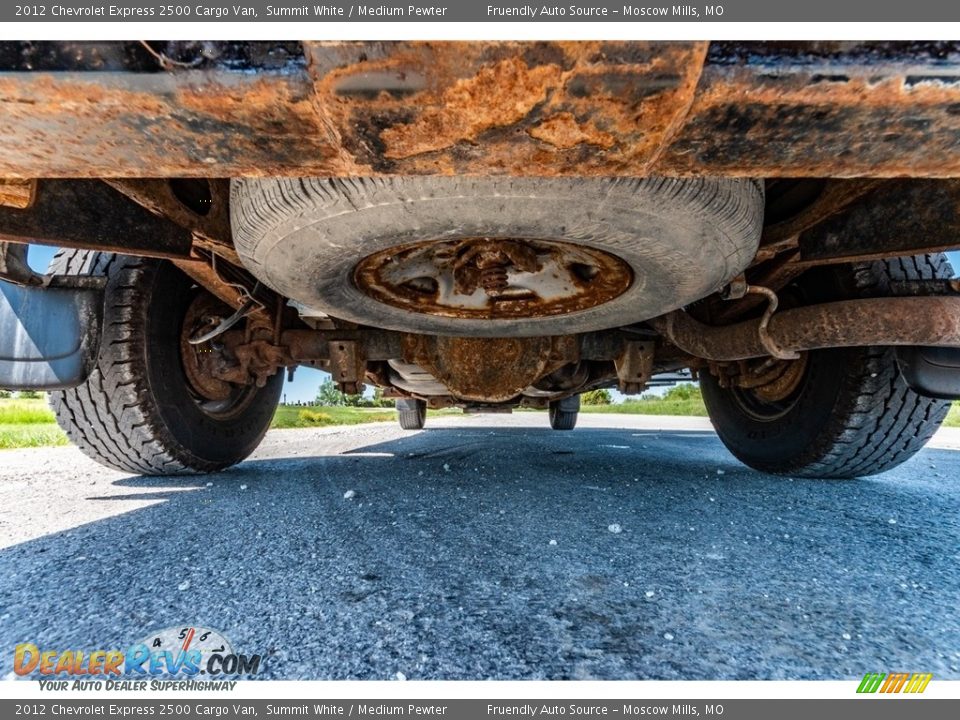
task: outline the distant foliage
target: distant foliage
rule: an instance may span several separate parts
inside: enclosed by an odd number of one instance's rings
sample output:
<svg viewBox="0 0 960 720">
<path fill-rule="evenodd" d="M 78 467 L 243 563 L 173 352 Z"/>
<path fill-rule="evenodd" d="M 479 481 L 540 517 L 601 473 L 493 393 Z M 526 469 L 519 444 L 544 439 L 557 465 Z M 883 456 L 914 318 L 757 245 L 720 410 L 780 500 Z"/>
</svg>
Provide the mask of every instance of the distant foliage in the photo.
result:
<svg viewBox="0 0 960 720">
<path fill-rule="evenodd" d="M 18 393 L 18 399 L 28 399 L 32 400 L 41 399 L 42 395 L 40 392 L 32 390 L 23 390 Z"/>
<path fill-rule="evenodd" d="M 603 405 L 610 405 L 612 401 L 612 397 L 610 391 L 607 389 L 597 389 L 581 394 L 581 402 L 586 405 L 596 406 Z"/>
<path fill-rule="evenodd" d="M 702 399 L 701 393 L 699 385 L 688 383 L 683 383 L 669 389 L 663 396 L 663 400 L 698 400 Z"/>
<path fill-rule="evenodd" d="M 345 394 L 340 391 L 332 380 L 328 379 L 320 384 L 316 400 L 317 405 L 329 407 L 360 406 L 363 399 L 361 394 L 351 395 Z"/>
<path fill-rule="evenodd" d="M 10 390 L 0 388 L 0 399 L 9 399 L 13 396 Z"/>
<path fill-rule="evenodd" d="M 396 405 L 393 399 L 384 398 L 382 389 L 376 388 L 372 397 L 366 397 L 362 394 L 345 394 L 339 391 L 335 383 L 328 379 L 320 385 L 316 399 L 316 405 L 328 407 L 352 407 L 375 408 L 392 408 Z"/>
<path fill-rule="evenodd" d="M 391 408 L 395 407 L 395 400 L 391 398 L 387 398 L 383 397 L 383 388 L 377 387 L 374 392 L 374 395 L 370 406 L 378 408 Z"/>
</svg>

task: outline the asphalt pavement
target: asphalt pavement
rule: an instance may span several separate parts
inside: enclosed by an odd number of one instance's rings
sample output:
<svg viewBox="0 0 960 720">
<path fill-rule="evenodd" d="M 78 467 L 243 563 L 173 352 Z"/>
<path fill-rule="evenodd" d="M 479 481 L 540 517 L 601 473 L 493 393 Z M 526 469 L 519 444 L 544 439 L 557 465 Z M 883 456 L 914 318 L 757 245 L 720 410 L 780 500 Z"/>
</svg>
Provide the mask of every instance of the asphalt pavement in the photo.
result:
<svg viewBox="0 0 960 720">
<path fill-rule="evenodd" d="M 859 679 L 866 672 L 931 672 L 938 678 L 960 679 L 960 431 L 941 431 L 930 447 L 908 463 L 879 477 L 849 482 L 776 477 L 749 470 L 730 456 L 704 420 L 587 414 L 574 432 L 551 432 L 543 414 L 524 414 L 430 419 L 426 432 L 404 432 L 392 424 L 272 432 L 254 458 L 222 474 L 181 478 L 134 477 L 102 469 L 72 448 L 0 452 L 0 678 L 12 678 L 12 646 L 23 641 L 60 649 L 123 647 L 167 627 L 187 624 L 218 629 L 238 652 L 263 654 L 262 676 L 283 679 L 560 679 Z"/>
</svg>

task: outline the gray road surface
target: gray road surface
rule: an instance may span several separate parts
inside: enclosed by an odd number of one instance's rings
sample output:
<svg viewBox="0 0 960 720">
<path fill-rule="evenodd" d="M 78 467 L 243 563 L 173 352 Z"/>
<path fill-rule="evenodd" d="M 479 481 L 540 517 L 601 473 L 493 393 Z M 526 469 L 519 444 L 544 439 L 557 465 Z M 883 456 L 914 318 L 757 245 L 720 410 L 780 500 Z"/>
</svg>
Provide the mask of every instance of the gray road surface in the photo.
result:
<svg viewBox="0 0 960 720">
<path fill-rule="evenodd" d="M 221 629 L 241 653 L 265 653 L 264 676 L 278 678 L 480 678 L 727 679 L 860 678 L 866 671 L 929 671 L 939 678 L 960 678 L 960 431 L 941 432 L 930 448 L 900 468 L 878 478 L 846 482 L 778 478 L 750 471 L 732 459 L 703 420 L 581 415 L 581 427 L 571 433 L 551 432 L 542 414 L 435 419 L 426 432 L 405 433 L 391 425 L 273 432 L 252 460 L 219 475 L 183 479 L 131 477 L 102 469 L 71 448 L 0 452 L 0 678 L 12 675 L 12 646 L 20 641 L 58 648 L 121 648 L 167 625 L 196 624 Z"/>
</svg>

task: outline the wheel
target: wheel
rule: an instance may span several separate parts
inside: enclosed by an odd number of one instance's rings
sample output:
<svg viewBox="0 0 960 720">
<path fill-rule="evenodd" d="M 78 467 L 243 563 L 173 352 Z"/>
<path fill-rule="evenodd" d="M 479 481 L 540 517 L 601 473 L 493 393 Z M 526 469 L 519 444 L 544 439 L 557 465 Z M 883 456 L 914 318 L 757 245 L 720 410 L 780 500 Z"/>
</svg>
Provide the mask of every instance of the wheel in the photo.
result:
<svg viewBox="0 0 960 720">
<path fill-rule="evenodd" d="M 762 182 L 746 179 L 663 179 L 397 177 L 378 179 L 233 179 L 231 186 L 231 212 L 237 250 L 248 269 L 268 286 L 314 310 L 360 324 L 414 333 L 478 337 L 541 336 L 589 331 L 639 322 L 697 300 L 722 287 L 752 260 L 759 241 L 764 201 Z"/>
<path fill-rule="evenodd" d="M 403 398 L 396 401 L 396 406 L 398 413 L 398 417 L 401 428 L 405 430 L 422 430 L 425 424 L 427 406 L 426 401 L 414 399 L 407 399 Z"/>
<path fill-rule="evenodd" d="M 107 276 L 103 336 L 97 363 L 87 380 L 76 388 L 50 393 L 50 401 L 58 422 L 72 441 L 88 456 L 109 467 L 138 474 L 163 475 L 221 470 L 246 458 L 258 445 L 269 426 L 282 390 L 282 373 L 278 373 L 263 387 L 231 385 L 202 374 L 203 360 L 217 351 L 210 344 L 191 346 L 183 340 L 201 314 L 231 314 L 231 310 L 197 287 L 170 262 L 88 251 L 62 250 L 53 259 L 49 272 L 76 275 L 98 275 Z"/>
<path fill-rule="evenodd" d="M 549 416 L 551 428 L 555 430 L 573 430 L 576 424 L 580 407 L 580 398 L 578 394 L 577 395 L 557 401 L 551 401 L 549 404 Z"/>
<path fill-rule="evenodd" d="M 701 389 L 708 413 L 722 442 L 742 462 L 761 471 L 807 477 L 849 478 L 885 472 L 915 455 L 938 428 L 949 410 L 950 402 L 922 396 L 909 387 L 899 368 L 894 347 L 865 347 L 821 350 L 803 353 L 800 360 L 775 363 L 772 367 L 763 367 L 764 360 L 753 362 L 746 369 L 754 376 L 770 377 L 769 382 L 747 390 L 706 373 L 701 374 Z M 822 302 L 846 297 L 890 295 L 890 281 L 952 276 L 950 266 L 941 254 L 874 262 L 818 271 L 804 278 L 784 295 L 802 298 L 804 302 Z"/>
</svg>

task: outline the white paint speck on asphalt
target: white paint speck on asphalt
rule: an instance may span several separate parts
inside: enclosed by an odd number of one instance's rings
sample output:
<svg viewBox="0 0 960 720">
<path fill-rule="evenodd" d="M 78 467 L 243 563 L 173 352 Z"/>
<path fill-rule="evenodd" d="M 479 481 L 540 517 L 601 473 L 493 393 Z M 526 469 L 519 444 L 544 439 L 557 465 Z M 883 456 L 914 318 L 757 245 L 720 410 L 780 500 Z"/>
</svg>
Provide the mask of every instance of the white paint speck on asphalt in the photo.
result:
<svg viewBox="0 0 960 720">
<path fill-rule="evenodd" d="M 653 598 L 655 595 L 655 591 L 649 590 L 645 592 L 645 597 L 649 599 L 649 598 Z"/>
<path fill-rule="evenodd" d="M 666 632 L 668 633 L 664 633 L 663 638 L 666 640 L 671 641 L 674 639 L 674 635 L 672 633 Z"/>
<path fill-rule="evenodd" d="M 343 495 L 343 499 L 346 500 L 350 500 L 356 497 L 356 491 L 352 489 L 346 491 Z"/>
<path fill-rule="evenodd" d="M 614 523 L 608 526 L 608 531 L 614 534 L 619 534 L 622 532 L 622 528 L 620 524 Z"/>
<path fill-rule="evenodd" d="M 189 580 L 188 580 L 181 582 L 178 586 L 178 590 L 182 591 L 186 591 L 190 588 L 190 584 Z"/>
<path fill-rule="evenodd" d="M 549 541 L 549 545 L 554 546 L 555 546 L 558 544 L 556 539 L 550 539 Z"/>
<path fill-rule="evenodd" d="M 245 484 L 241 484 L 239 487 L 240 490 L 243 491 L 247 490 L 248 486 Z"/>
</svg>

